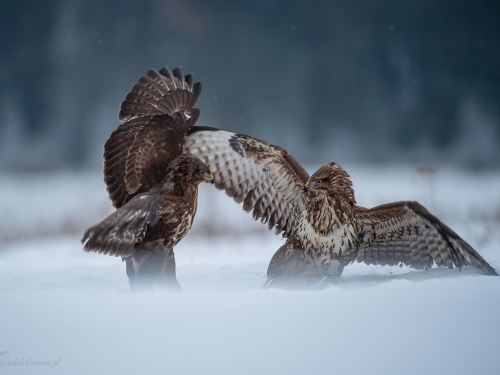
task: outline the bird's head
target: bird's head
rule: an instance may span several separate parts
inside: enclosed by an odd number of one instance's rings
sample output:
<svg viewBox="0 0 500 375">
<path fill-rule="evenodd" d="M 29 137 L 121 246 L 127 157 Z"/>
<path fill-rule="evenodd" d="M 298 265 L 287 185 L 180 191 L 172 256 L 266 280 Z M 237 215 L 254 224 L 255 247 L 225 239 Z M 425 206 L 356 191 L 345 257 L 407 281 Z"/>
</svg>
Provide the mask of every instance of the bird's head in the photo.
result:
<svg viewBox="0 0 500 375">
<path fill-rule="evenodd" d="M 303 188 L 305 193 L 322 194 L 336 198 L 342 197 L 348 200 L 352 204 L 356 204 L 352 183 L 350 177 L 344 169 L 338 164 L 332 162 L 323 166 L 316 171 L 305 184 Z"/>
<path fill-rule="evenodd" d="M 183 154 L 174 159 L 169 167 L 171 174 L 181 181 L 194 184 L 198 184 L 202 182 L 214 183 L 214 177 L 207 166 L 201 160 L 194 156 L 190 154 Z"/>
</svg>

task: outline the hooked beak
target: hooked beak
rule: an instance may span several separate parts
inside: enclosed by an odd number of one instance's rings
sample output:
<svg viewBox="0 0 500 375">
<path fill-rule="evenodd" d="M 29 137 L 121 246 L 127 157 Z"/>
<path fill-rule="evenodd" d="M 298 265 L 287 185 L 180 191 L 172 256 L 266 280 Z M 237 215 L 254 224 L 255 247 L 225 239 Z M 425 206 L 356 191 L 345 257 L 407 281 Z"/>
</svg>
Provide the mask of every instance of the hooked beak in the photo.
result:
<svg viewBox="0 0 500 375">
<path fill-rule="evenodd" d="M 303 190 L 305 193 L 309 192 L 310 188 L 309 185 L 309 181 L 307 181 L 303 188 Z"/>
<path fill-rule="evenodd" d="M 214 183 L 214 177 L 212 173 L 210 173 L 208 177 L 204 180 L 207 182 L 213 185 Z"/>
</svg>

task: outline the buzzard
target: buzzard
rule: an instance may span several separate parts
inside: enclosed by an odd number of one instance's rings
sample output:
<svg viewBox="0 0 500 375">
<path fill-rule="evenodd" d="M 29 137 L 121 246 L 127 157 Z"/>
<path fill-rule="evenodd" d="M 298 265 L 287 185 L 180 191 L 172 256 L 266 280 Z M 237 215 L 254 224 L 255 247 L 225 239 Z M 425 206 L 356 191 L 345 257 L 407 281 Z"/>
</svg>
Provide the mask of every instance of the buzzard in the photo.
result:
<svg viewBox="0 0 500 375">
<path fill-rule="evenodd" d="M 497 275 L 494 269 L 465 241 L 417 202 L 396 202 L 369 209 L 357 206 L 350 176 L 336 163 L 328 163 L 310 176 L 302 166 L 283 148 L 249 136 L 219 129 L 194 125 L 200 111 L 192 107 L 199 95 L 199 83 L 193 84 L 191 76 L 183 77 L 181 69 L 164 68 L 158 72 L 150 69 L 139 81 L 122 104 L 120 119 L 128 121 L 112 134 L 105 147 L 105 178 L 110 196 L 116 207 L 121 207 L 139 192 L 145 192 L 163 179 L 163 171 L 171 159 L 184 155 L 193 155 L 202 161 L 214 175 L 215 188 L 223 190 L 253 216 L 287 238 L 286 242 L 274 255 L 269 265 L 265 287 L 284 287 L 307 288 L 317 284 L 328 285 L 338 280 L 345 266 L 355 261 L 370 264 L 391 265 L 404 264 L 423 271 L 434 265 L 455 268 L 472 265 L 491 275 Z M 173 83 L 176 98 L 185 98 L 184 105 L 171 97 Z"/>
<path fill-rule="evenodd" d="M 213 183 L 214 179 L 207 166 L 193 155 L 182 153 L 183 135 L 195 124 L 200 112 L 194 107 L 201 92 L 201 83 L 193 84 L 192 76 L 184 76 L 179 68 L 172 72 L 165 68 L 158 72 L 152 71 L 135 85 L 120 106 L 119 119 L 125 122 L 112 133 L 104 147 L 104 177 L 111 201 L 117 210 L 99 224 L 87 230 L 83 237 L 84 250 L 122 257 L 125 261 L 131 289 L 151 288 L 155 284 L 168 288 L 179 288 L 175 273 L 174 246 L 185 236 L 191 227 L 197 206 L 198 184 L 204 181 Z"/>
<path fill-rule="evenodd" d="M 368 209 L 357 205 L 350 175 L 337 163 L 327 163 L 310 176 L 290 154 L 282 148 L 249 136 L 213 128 L 193 127 L 185 136 L 184 151 L 202 159 L 214 174 L 216 188 L 223 190 L 238 203 L 243 203 L 243 209 L 253 214 L 254 219 L 261 221 L 288 239 L 274 255 L 269 265 L 265 287 L 308 288 L 314 285 L 325 286 L 334 283 L 340 278 L 344 267 L 354 261 L 382 265 L 406 265 L 418 270 L 425 270 L 434 265 L 447 267 L 451 269 L 470 265 L 483 270 L 490 275 L 498 274 L 469 244 L 417 202 L 407 201 L 391 203 Z"/>
</svg>

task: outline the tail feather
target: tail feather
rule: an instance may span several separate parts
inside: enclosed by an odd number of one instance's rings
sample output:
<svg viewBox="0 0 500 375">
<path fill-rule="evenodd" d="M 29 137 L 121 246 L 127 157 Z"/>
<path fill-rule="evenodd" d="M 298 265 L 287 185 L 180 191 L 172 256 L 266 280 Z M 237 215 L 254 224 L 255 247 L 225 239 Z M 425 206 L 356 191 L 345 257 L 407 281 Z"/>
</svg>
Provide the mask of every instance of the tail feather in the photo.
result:
<svg viewBox="0 0 500 375">
<path fill-rule="evenodd" d="M 159 213 L 159 207 L 166 203 L 163 197 L 157 194 L 147 193 L 135 197 L 122 207 L 117 210 L 107 218 L 97 225 L 88 229 L 81 240 L 84 245 L 84 250 L 88 252 L 95 252 L 117 256 L 130 256 L 133 252 L 135 245 L 144 239 L 148 226 L 154 227 L 160 218 Z"/>
</svg>

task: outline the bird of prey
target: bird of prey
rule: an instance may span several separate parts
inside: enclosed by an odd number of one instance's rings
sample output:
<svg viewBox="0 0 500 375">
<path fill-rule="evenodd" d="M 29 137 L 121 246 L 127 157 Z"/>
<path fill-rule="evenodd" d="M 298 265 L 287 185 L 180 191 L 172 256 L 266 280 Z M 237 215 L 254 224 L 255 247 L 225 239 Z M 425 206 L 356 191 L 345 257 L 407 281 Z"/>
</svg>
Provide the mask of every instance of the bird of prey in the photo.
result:
<svg viewBox="0 0 500 375">
<path fill-rule="evenodd" d="M 120 128 L 112 135 L 105 148 L 105 178 L 111 198 L 117 207 L 127 202 L 136 187 L 141 191 L 152 184 L 143 180 L 162 175 L 152 171 L 162 171 L 164 153 L 172 158 L 185 154 L 199 158 L 213 174 L 216 188 L 223 190 L 238 203 L 243 203 L 243 209 L 288 239 L 273 257 L 268 267 L 266 287 L 308 288 L 317 285 L 325 286 L 337 282 L 345 266 L 355 261 L 370 264 L 391 265 L 404 264 L 423 271 L 434 265 L 455 268 L 472 265 L 491 275 L 497 275 L 494 269 L 465 241 L 417 202 L 396 202 L 369 209 L 357 206 L 350 176 L 336 163 L 326 164 L 310 176 L 302 166 L 283 148 L 249 136 L 219 129 L 194 125 L 200 112 L 188 106 L 177 115 L 177 122 L 170 119 L 174 105 L 165 99 L 174 76 L 186 83 L 176 91 L 189 97 L 191 92 L 199 93 L 191 79 L 183 79 L 179 68 L 175 69 L 173 75 L 166 67 L 159 72 L 151 70 L 138 81 L 144 85 L 128 94 L 119 117 L 128 121 L 120 134 Z M 129 160 L 144 160 L 134 144 L 139 134 L 150 134 L 148 145 L 154 157 L 145 162 L 122 161 L 126 151 Z M 112 147 L 113 140 L 123 138 L 124 147 Z M 121 150 L 118 168 L 114 167 L 116 150 Z M 150 165 L 140 169 L 136 165 Z M 129 130 L 125 128 L 130 121 Z M 164 120 L 167 113 L 169 120 Z"/>
<path fill-rule="evenodd" d="M 287 238 L 286 242 L 274 255 L 269 265 L 265 287 L 275 287 L 304 289 L 316 286 L 323 287 L 337 282 L 346 266 L 354 261 L 382 265 L 406 265 L 418 270 L 425 270 L 434 265 L 457 269 L 470 265 L 483 270 L 490 275 L 498 274 L 469 244 L 417 202 L 407 201 L 391 203 L 368 209 L 357 205 L 350 175 L 339 165 L 332 162 L 321 167 L 310 176 L 290 154 L 282 148 L 249 136 L 222 130 L 195 126 L 185 136 L 184 151 L 202 159 L 214 174 L 216 187 L 223 190 L 238 203 L 243 203 L 243 209 L 253 214 L 254 219 L 261 221 Z"/>
<path fill-rule="evenodd" d="M 160 72 L 151 71 L 137 82 L 120 106 L 119 119 L 125 122 L 111 134 L 104 147 L 104 178 L 109 194 L 116 211 L 99 224 L 87 230 L 83 237 L 84 250 L 122 257 L 125 261 L 131 289 L 149 289 L 156 285 L 166 288 L 179 288 L 175 272 L 174 247 L 190 230 L 197 207 L 198 184 L 204 181 L 213 183 L 214 179 L 208 167 L 196 157 L 182 152 L 184 134 L 193 126 L 199 115 L 199 110 L 194 108 L 201 91 L 201 83 L 194 84 L 192 75 L 184 76 L 180 68 L 173 71 L 164 68 Z"/>
</svg>

